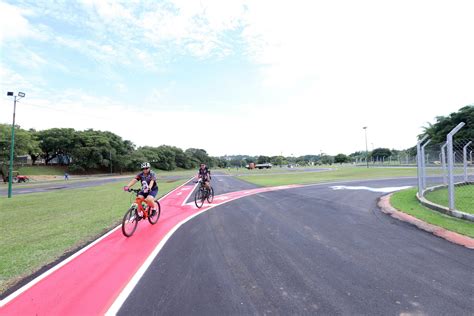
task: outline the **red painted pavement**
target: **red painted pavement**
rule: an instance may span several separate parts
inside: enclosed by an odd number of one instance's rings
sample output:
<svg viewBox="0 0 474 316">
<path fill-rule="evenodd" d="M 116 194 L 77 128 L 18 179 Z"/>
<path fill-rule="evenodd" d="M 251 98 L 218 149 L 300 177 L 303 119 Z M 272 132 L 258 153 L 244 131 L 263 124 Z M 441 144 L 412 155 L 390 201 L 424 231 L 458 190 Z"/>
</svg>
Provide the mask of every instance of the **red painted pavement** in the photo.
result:
<svg viewBox="0 0 474 316">
<path fill-rule="evenodd" d="M 146 221 L 140 221 L 136 231 L 132 237 L 127 238 L 122 235 L 121 229 L 116 230 L 69 262 L 44 278 L 5 304 L 9 297 L 0 302 L 0 315 L 93 315 L 104 314 L 112 304 L 123 289 L 159 243 L 172 229 L 182 221 L 197 213 L 214 206 L 243 197 L 259 193 L 298 187 L 300 185 L 292 185 L 269 188 L 262 188 L 240 191 L 216 196 L 212 204 L 205 204 L 201 209 L 197 209 L 193 203 L 183 204 L 194 186 L 188 185 L 178 188 L 160 201 L 162 211 L 161 216 L 157 224 L 151 225 Z"/>
</svg>

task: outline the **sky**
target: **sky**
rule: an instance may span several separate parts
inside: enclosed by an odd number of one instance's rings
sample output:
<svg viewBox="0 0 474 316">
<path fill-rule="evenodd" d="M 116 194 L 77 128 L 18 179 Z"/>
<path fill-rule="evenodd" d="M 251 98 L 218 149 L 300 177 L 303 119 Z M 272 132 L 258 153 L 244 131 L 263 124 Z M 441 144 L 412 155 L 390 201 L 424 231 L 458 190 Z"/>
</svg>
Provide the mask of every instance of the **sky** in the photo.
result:
<svg viewBox="0 0 474 316">
<path fill-rule="evenodd" d="M 6 91 L 23 92 L 27 95 L 17 104 L 16 123 L 23 128 L 40 130 L 58 127 L 110 131 L 140 146 L 172 145 L 182 148 L 203 148 L 212 156 L 239 154 L 262 155 L 348 154 L 365 149 L 365 136 L 363 126 L 367 126 L 368 149 L 380 147 L 403 149 L 414 146 L 423 126 L 435 122 L 435 116 L 446 116 L 466 105 L 474 104 L 474 1 L 405 0 L 259 1 L 236 0 L 104 1 L 81 0 L 77 1 L 0 1 L 0 123 L 12 124 L 13 100 Z"/>
</svg>

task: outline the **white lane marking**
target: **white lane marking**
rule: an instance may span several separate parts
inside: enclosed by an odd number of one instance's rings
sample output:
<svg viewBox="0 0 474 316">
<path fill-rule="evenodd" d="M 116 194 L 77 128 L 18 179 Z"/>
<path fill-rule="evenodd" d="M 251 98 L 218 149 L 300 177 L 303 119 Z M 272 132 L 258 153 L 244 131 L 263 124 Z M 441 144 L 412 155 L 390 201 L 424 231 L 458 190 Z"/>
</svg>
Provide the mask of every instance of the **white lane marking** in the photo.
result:
<svg viewBox="0 0 474 316">
<path fill-rule="evenodd" d="M 179 192 L 175 195 L 178 196 L 182 195 L 182 192 Z"/>
<path fill-rule="evenodd" d="M 121 224 L 120 224 L 104 235 L 92 242 L 88 245 L 64 260 L 26 284 L 0 301 L 0 307 L 2 307 L 36 284 L 40 281 L 48 276 L 68 263 L 101 241 L 121 227 Z M 173 190 L 169 192 L 159 199 L 159 202 L 166 197 L 179 189 L 187 184 L 192 178 L 191 178 Z"/>
<path fill-rule="evenodd" d="M 187 203 L 186 202 L 194 191 L 199 184 L 200 183 L 196 183 L 192 188 L 187 196 L 182 203 L 181 206 L 183 206 Z M 189 188 L 188 186 L 187 191 Z M 193 179 L 192 177 L 191 179 Z"/>
<path fill-rule="evenodd" d="M 329 186 L 334 190 L 367 190 L 373 192 L 389 193 L 392 192 L 407 189 L 413 187 L 411 186 L 391 187 L 376 188 L 364 186 L 346 186 L 343 185 L 339 186 Z"/>
<path fill-rule="evenodd" d="M 181 191 L 185 191 L 190 190 L 190 187 L 185 187 L 181 188 Z"/>
<path fill-rule="evenodd" d="M 227 196 L 218 196 L 220 197 L 215 197 L 214 200 L 222 200 L 223 201 L 229 199 L 229 197 Z"/>
</svg>

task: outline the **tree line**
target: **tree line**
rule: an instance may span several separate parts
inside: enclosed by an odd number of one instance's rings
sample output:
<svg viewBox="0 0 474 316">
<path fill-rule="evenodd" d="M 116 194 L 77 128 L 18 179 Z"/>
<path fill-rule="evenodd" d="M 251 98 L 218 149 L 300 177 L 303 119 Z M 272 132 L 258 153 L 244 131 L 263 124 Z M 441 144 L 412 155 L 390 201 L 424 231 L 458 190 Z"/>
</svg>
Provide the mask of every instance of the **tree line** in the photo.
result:
<svg viewBox="0 0 474 316">
<path fill-rule="evenodd" d="M 190 148 L 184 151 L 178 147 L 165 145 L 154 147 L 150 146 L 136 147 L 131 141 L 123 139 L 119 136 L 111 132 L 90 129 L 82 131 L 77 131 L 71 128 L 55 128 L 39 131 L 32 129 L 26 130 L 16 125 L 15 132 L 15 142 L 14 155 L 18 161 L 18 156 L 29 155 L 34 166 L 40 161 L 47 165 L 55 164 L 66 166 L 69 171 L 78 173 L 93 170 L 118 172 L 136 170 L 142 161 L 149 161 L 154 168 L 165 170 L 173 170 L 177 168 L 187 169 L 196 168 L 202 162 L 214 167 L 218 164 L 216 158 L 210 157 L 204 149 Z M 0 161 L 5 164 L 9 161 L 11 138 L 11 125 L 0 124 Z"/>
<path fill-rule="evenodd" d="M 82 131 L 77 131 L 71 128 L 55 128 L 39 131 L 32 129 L 26 130 L 16 125 L 15 134 L 15 157 L 26 155 L 31 157 L 33 164 L 41 161 L 47 164 L 57 164 L 67 166 L 71 172 L 84 172 L 92 170 L 108 171 L 112 168 L 113 172 L 136 170 L 141 162 L 150 161 L 153 167 L 162 170 L 173 170 L 177 168 L 188 169 L 196 168 L 202 161 L 212 167 L 226 168 L 231 167 L 244 167 L 250 163 L 271 163 L 278 166 L 297 164 L 301 166 L 340 163 L 349 163 L 366 158 L 366 151 L 358 151 L 348 155 L 341 153 L 334 156 L 321 153 L 320 155 L 306 155 L 297 157 L 280 155 L 274 156 L 265 156 L 237 155 L 218 157 L 210 157 L 204 149 L 190 148 L 183 150 L 174 146 L 164 145 L 156 147 L 146 146 L 137 148 L 131 141 L 123 139 L 119 136 L 111 132 L 90 129 Z M 434 143 L 441 143 L 445 141 L 447 133 L 462 121 L 467 125 L 455 136 L 460 139 L 474 139 L 474 105 L 469 105 L 450 115 L 436 117 L 436 123 L 424 127 L 424 134 L 428 134 Z M 390 157 L 416 156 L 415 146 L 404 150 L 399 150 L 384 148 L 376 148 L 368 153 L 368 159 L 379 161 L 386 160 Z M 11 134 L 11 126 L 6 124 L 0 124 L 0 162 L 4 164 L 9 161 Z"/>
</svg>

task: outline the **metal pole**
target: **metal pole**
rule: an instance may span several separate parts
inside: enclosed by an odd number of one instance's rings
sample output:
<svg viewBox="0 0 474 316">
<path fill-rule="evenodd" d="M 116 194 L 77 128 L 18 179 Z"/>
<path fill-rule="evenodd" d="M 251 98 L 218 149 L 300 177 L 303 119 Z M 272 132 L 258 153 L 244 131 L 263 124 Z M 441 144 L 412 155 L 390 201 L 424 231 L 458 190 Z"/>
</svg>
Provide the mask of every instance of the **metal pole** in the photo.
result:
<svg viewBox="0 0 474 316">
<path fill-rule="evenodd" d="M 369 168 L 368 153 L 368 149 L 367 134 L 367 126 L 362 128 L 365 130 L 365 135 L 366 151 L 366 160 L 367 168 Z"/>
<path fill-rule="evenodd" d="M 425 148 L 431 141 L 431 139 L 429 139 L 425 144 L 421 146 L 422 164 L 422 185 L 423 191 L 426 187 L 426 170 L 425 153 Z"/>
<path fill-rule="evenodd" d="M 460 122 L 447 136 L 447 149 L 448 171 L 448 178 L 449 184 L 448 182 L 449 205 L 449 209 L 454 211 L 455 207 L 455 202 L 454 197 L 455 199 L 454 184 L 454 177 L 453 172 L 454 166 L 453 143 L 453 137 L 465 124 L 464 122 Z"/>
<path fill-rule="evenodd" d="M 109 152 L 109 156 L 110 170 L 111 175 L 112 173 L 112 154 L 110 150 Z"/>
<path fill-rule="evenodd" d="M 469 141 L 463 148 L 463 155 L 464 173 L 464 182 L 468 182 L 467 164 L 467 148 L 472 142 L 473 141 Z"/>
<path fill-rule="evenodd" d="M 445 142 L 441 147 L 441 160 L 442 166 L 443 180 L 443 184 L 446 185 L 447 185 L 447 181 L 446 162 L 446 156 L 445 149 L 446 151 L 447 142 Z"/>
<path fill-rule="evenodd" d="M 14 103 L 13 120 L 11 134 L 11 145 L 10 152 L 9 173 L 8 194 L 8 198 L 11 198 L 12 194 L 12 179 L 13 169 L 14 149 L 14 141 L 15 135 L 14 137 L 15 127 L 15 120 L 16 106 L 17 96 L 14 96 Z"/>
<path fill-rule="evenodd" d="M 418 141 L 416 146 L 417 150 L 417 154 L 416 158 L 417 162 L 417 168 L 418 188 L 418 193 L 421 198 L 422 194 L 422 190 L 423 192 L 422 185 L 422 178 L 421 176 L 422 172 L 421 167 L 422 169 L 421 162 L 421 143 L 423 143 L 428 137 L 428 135 L 425 135 L 422 139 Z"/>
</svg>

